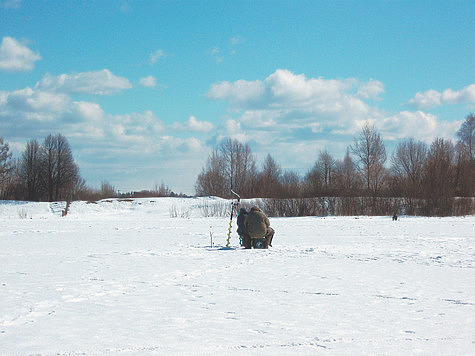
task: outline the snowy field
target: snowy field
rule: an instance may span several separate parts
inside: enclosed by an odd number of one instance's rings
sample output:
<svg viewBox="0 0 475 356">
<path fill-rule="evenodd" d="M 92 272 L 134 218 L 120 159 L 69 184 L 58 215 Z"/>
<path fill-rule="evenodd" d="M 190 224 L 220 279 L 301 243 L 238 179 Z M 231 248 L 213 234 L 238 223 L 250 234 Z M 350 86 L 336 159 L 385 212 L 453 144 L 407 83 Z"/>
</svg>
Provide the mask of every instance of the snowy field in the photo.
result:
<svg viewBox="0 0 475 356">
<path fill-rule="evenodd" d="M 475 216 L 450 218 L 401 217 L 397 222 L 388 217 L 337 217 L 269 218 L 276 232 L 273 247 L 268 250 L 246 250 L 240 249 L 234 222 L 230 250 L 219 250 L 226 242 L 229 217 L 203 217 L 200 205 L 221 200 L 156 198 L 130 201 L 103 201 L 98 204 L 72 203 L 69 214 L 62 218 L 58 208 L 47 203 L 0 203 L 0 355 L 77 355 L 126 354 L 143 355 L 206 354 L 227 355 L 231 354 L 260 355 L 316 354 L 375 355 L 384 354 L 475 355 Z M 216 246 L 210 248 L 210 233 Z"/>
</svg>

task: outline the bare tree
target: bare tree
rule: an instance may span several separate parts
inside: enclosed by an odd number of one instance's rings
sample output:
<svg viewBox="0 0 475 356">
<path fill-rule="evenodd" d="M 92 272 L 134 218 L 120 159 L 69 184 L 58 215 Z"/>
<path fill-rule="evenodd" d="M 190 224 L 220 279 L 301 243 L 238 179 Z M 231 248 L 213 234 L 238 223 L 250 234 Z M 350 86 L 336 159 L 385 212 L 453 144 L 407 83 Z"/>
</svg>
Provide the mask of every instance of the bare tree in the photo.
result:
<svg viewBox="0 0 475 356">
<path fill-rule="evenodd" d="M 115 187 L 107 181 L 102 181 L 101 184 L 101 196 L 104 198 L 115 198 L 117 195 Z"/>
<path fill-rule="evenodd" d="M 262 171 L 259 176 L 260 197 L 271 197 L 276 198 L 280 193 L 280 180 L 282 173 L 282 169 L 272 157 L 269 153 L 265 158 Z"/>
<path fill-rule="evenodd" d="M 367 191 L 374 197 L 379 195 L 385 174 L 384 164 L 387 158 L 385 147 L 381 138 L 375 127 L 365 123 L 359 136 L 354 142 L 352 149 L 352 153 L 356 156 L 359 170 L 364 180 Z"/>
<path fill-rule="evenodd" d="M 164 182 L 161 182 L 160 187 L 156 181 L 154 188 L 152 192 L 155 196 L 162 197 L 166 197 L 170 196 L 171 192 L 171 191 L 168 186 L 166 186 Z"/>
<path fill-rule="evenodd" d="M 290 170 L 286 170 L 281 176 L 280 181 L 281 186 L 281 190 L 280 197 L 283 198 L 296 198 L 301 196 L 301 180 L 298 174 Z"/>
<path fill-rule="evenodd" d="M 326 149 L 319 152 L 318 158 L 311 170 L 306 173 L 305 180 L 307 195 L 315 197 L 316 196 L 325 196 L 333 194 L 335 179 L 336 160 L 330 155 Z"/>
<path fill-rule="evenodd" d="M 350 155 L 350 148 L 348 148 L 345 155 L 343 161 L 337 161 L 335 164 L 336 168 L 336 172 L 335 176 L 337 191 L 337 195 L 344 196 L 355 196 L 361 188 L 361 180 L 356 168 L 356 166 L 352 159 Z"/>
<path fill-rule="evenodd" d="M 457 137 L 459 138 L 459 142 L 461 143 L 463 148 L 467 151 L 470 160 L 474 160 L 475 144 L 475 115 L 472 113 L 470 113 L 462 124 L 460 128 L 457 133 Z"/>
<path fill-rule="evenodd" d="M 206 165 L 198 176 L 195 186 L 195 191 L 198 196 L 220 196 L 222 197 L 228 194 L 229 187 L 227 184 L 226 179 L 224 175 L 223 168 L 224 163 L 218 151 L 213 150 L 208 157 Z"/>
<path fill-rule="evenodd" d="M 310 197 L 314 197 L 323 195 L 323 180 L 322 173 L 318 164 L 318 162 L 315 162 L 314 166 L 307 172 L 304 178 L 305 195 Z"/>
<path fill-rule="evenodd" d="M 404 196 L 414 198 L 421 197 L 422 191 L 422 183 L 424 171 L 424 166 L 427 156 L 427 145 L 422 142 L 416 142 L 412 137 L 399 143 L 391 158 L 392 166 L 392 171 L 402 188 Z"/>
<path fill-rule="evenodd" d="M 475 183 L 473 178 L 475 174 L 474 143 L 475 145 L 475 116 L 472 112 L 466 118 L 457 133 L 459 140 L 456 146 L 456 171 L 455 175 L 456 193 L 460 196 L 473 196 L 475 189 Z"/>
<path fill-rule="evenodd" d="M 454 180 L 454 148 L 451 141 L 437 138 L 430 146 L 424 171 L 424 190 L 428 203 L 426 215 L 449 215 L 452 211 L 453 199 L 455 187 Z"/>
<path fill-rule="evenodd" d="M 469 157 L 469 153 L 464 145 L 459 141 L 455 147 L 456 160 L 455 181 L 456 190 L 455 194 L 458 196 L 472 197 L 475 192 L 475 182 L 473 177 L 475 176 L 475 161 Z"/>
<path fill-rule="evenodd" d="M 205 167 L 198 177 L 195 185 L 196 195 L 213 195 L 223 197 L 231 197 L 230 189 L 232 188 L 243 196 L 248 195 L 253 185 L 249 183 L 255 180 L 256 172 L 255 161 L 250 148 L 247 144 L 243 144 L 236 140 L 228 139 L 221 143 L 217 149 L 211 152 Z"/>
<path fill-rule="evenodd" d="M 325 195 L 331 193 L 332 188 L 333 184 L 335 167 L 335 159 L 329 154 L 327 150 L 319 152 L 319 157 L 317 163 L 320 168 L 318 169 L 321 173 L 323 187 Z"/>
<path fill-rule="evenodd" d="M 69 200 L 78 179 L 80 179 L 79 169 L 74 161 L 70 147 L 66 138 L 60 134 L 54 136 L 50 134 L 45 139 L 41 148 L 42 164 L 41 177 L 42 185 L 46 191 L 48 200 L 50 201 L 62 199 L 67 199 Z"/>
<path fill-rule="evenodd" d="M 56 156 L 57 162 L 56 166 L 55 189 L 55 200 L 64 199 L 70 200 L 74 184 L 79 178 L 79 169 L 74 160 L 68 140 L 63 135 L 59 134 L 55 137 L 57 151 Z"/>
<path fill-rule="evenodd" d="M 26 199 L 36 201 L 40 200 L 41 194 L 41 149 L 39 144 L 37 140 L 33 139 L 28 142 L 26 146 L 25 150 L 22 155 L 20 166 L 20 176 L 26 189 Z"/>
<path fill-rule="evenodd" d="M 72 189 L 72 193 L 71 198 L 72 201 L 76 200 L 81 199 L 81 197 L 86 195 L 91 189 L 87 186 L 86 181 L 82 178 L 80 176 L 80 178 L 76 180 Z"/>
<path fill-rule="evenodd" d="M 53 201 L 55 184 L 56 166 L 57 162 L 56 157 L 56 142 L 53 135 L 49 134 L 45 139 L 41 148 L 42 149 L 41 178 L 43 188 L 46 192 L 48 201 Z"/>
<path fill-rule="evenodd" d="M 246 192 L 246 186 L 250 178 L 251 172 L 255 171 L 255 161 L 250 148 L 247 144 L 240 143 L 239 140 L 227 138 L 219 147 L 219 151 L 224 164 L 223 168 L 225 177 L 229 185 L 227 197 L 231 194 L 229 191 L 231 186 L 235 190 L 243 193 Z"/>
<path fill-rule="evenodd" d="M 11 159 L 12 155 L 10 151 L 8 143 L 4 143 L 3 137 L 0 137 L 0 198 L 4 195 L 7 188 L 7 184 L 9 181 L 9 177 L 11 173 L 13 168 Z"/>
</svg>

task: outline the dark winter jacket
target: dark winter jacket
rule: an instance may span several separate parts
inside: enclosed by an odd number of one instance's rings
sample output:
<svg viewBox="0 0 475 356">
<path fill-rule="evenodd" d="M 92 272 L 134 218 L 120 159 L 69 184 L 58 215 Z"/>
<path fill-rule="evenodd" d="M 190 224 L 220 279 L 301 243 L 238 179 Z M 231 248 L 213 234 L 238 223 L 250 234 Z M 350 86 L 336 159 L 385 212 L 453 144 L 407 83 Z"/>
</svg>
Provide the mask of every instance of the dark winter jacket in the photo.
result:
<svg viewBox="0 0 475 356">
<path fill-rule="evenodd" d="M 245 208 L 241 208 L 237 219 L 237 227 L 238 225 L 237 233 L 240 235 L 244 235 L 246 232 L 245 225 L 245 221 L 248 214 Z"/>
<path fill-rule="evenodd" d="M 257 207 L 253 207 L 250 212 L 247 216 L 245 222 L 246 230 L 250 237 L 265 237 L 270 224 L 269 220 L 265 214 Z"/>
</svg>

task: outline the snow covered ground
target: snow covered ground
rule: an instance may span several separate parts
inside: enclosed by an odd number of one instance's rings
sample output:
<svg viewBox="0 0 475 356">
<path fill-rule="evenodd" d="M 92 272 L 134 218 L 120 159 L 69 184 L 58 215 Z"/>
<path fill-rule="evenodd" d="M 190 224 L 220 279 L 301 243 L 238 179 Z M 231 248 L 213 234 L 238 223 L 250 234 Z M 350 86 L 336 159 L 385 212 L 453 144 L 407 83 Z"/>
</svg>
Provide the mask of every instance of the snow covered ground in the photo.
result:
<svg viewBox="0 0 475 356">
<path fill-rule="evenodd" d="M 271 224 L 276 231 L 273 247 L 268 250 L 244 250 L 240 248 L 233 223 L 232 250 L 219 250 L 225 244 L 229 217 L 202 217 L 200 206 L 219 199 L 187 199 L 158 198 L 127 201 L 103 201 L 98 204 L 72 203 L 68 215 L 64 218 L 47 203 L 0 202 L 0 355 L 113 354 L 267 354 L 388 354 L 475 355 L 475 216 L 448 218 L 401 217 L 397 222 L 387 217 L 332 217 L 270 218 Z M 216 245 L 210 248 L 210 232 Z"/>
</svg>

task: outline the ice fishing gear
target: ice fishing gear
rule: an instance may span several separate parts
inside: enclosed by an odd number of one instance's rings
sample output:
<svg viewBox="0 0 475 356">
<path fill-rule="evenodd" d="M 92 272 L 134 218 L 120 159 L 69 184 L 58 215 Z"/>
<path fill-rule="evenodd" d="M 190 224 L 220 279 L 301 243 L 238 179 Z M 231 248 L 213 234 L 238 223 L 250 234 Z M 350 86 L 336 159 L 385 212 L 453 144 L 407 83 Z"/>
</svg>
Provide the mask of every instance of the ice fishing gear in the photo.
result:
<svg viewBox="0 0 475 356">
<path fill-rule="evenodd" d="M 268 244 L 266 243 L 266 239 L 264 238 L 251 238 L 251 244 L 254 249 L 266 249 L 268 248 Z"/>
<path fill-rule="evenodd" d="M 238 197 L 236 202 L 232 202 L 231 208 L 231 212 L 229 226 L 227 240 L 226 247 L 229 247 L 230 241 L 231 236 L 232 224 L 233 215 L 235 210 L 237 211 L 237 209 L 240 203 L 240 195 L 233 191 L 233 189 L 231 189 L 231 193 Z"/>
</svg>

